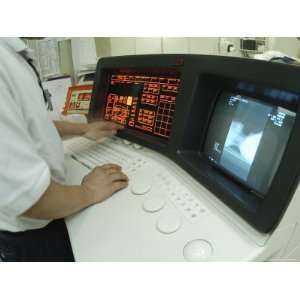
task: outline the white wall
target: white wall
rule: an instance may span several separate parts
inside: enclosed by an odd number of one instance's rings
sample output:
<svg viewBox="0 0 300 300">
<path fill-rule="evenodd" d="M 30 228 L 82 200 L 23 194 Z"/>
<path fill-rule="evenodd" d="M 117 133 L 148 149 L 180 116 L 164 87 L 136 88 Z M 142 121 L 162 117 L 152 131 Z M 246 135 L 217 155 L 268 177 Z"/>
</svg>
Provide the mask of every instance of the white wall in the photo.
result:
<svg viewBox="0 0 300 300">
<path fill-rule="evenodd" d="M 271 37 L 273 38 L 269 38 L 269 48 L 270 50 L 274 50 L 282 52 L 290 56 L 295 57 L 300 57 L 300 41 L 298 40 L 294 37 L 275 37 L 277 38 Z"/>
<path fill-rule="evenodd" d="M 163 37 L 162 40 L 162 53 L 189 53 L 190 48 L 189 45 L 189 38 L 181 38 L 167 37 Z"/>
<path fill-rule="evenodd" d="M 88 69 L 93 65 L 96 65 L 97 61 L 97 57 L 95 41 L 93 37 L 77 37 L 71 39 L 72 50 L 72 54 L 74 69 L 75 74 L 76 74 L 80 71 L 82 71 Z"/>
<path fill-rule="evenodd" d="M 196 37 L 192 38 L 189 38 L 189 47 L 190 53 L 195 54 L 204 54 L 215 55 L 219 54 L 218 48 L 219 42 L 219 38 L 217 37 Z"/>
<path fill-rule="evenodd" d="M 89 64 L 95 64 L 97 60 L 96 56 L 98 57 L 142 54 L 169 53 L 184 53 L 199 54 L 222 55 L 229 55 L 228 53 L 223 53 L 219 43 L 221 38 L 217 37 L 110 37 L 101 37 L 97 38 L 72 38 L 72 49 L 75 74 Z M 300 42 L 296 38 L 286 37 L 287 38 L 280 37 L 276 38 L 268 38 L 267 45 L 268 46 L 267 50 L 275 50 L 280 51 L 292 56 L 299 57 L 300 55 Z M 236 51 L 230 54 L 232 56 L 241 56 L 239 49 L 239 37 L 227 37 L 226 40 L 235 43 Z"/>
<path fill-rule="evenodd" d="M 135 46 L 135 42 L 136 44 L 135 38 L 131 37 L 114 37 L 110 38 L 110 44 L 111 56 L 128 55 L 132 55 L 136 53 Z"/>
<path fill-rule="evenodd" d="M 183 53 L 206 54 L 218 54 L 218 47 L 219 37 L 204 37 L 200 38 L 194 37 L 193 38 L 187 37 L 136 37 L 138 38 L 130 37 L 113 37 L 111 38 L 96 38 L 97 52 L 97 56 L 103 57 L 100 48 L 106 48 L 110 50 L 108 55 L 115 56 L 123 55 L 142 54 L 169 53 Z"/>
<path fill-rule="evenodd" d="M 135 38 L 135 53 L 138 54 L 151 54 L 162 53 L 162 39 L 158 37 L 150 37 L 146 38 L 142 37 L 137 37 L 139 38 Z"/>
</svg>

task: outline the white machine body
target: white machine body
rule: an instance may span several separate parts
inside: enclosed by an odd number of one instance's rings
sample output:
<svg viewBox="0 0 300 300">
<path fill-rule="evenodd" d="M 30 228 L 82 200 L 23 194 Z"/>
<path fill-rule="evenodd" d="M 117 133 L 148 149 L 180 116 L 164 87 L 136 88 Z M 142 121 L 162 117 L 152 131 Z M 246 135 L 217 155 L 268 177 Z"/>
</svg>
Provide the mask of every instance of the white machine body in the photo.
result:
<svg viewBox="0 0 300 300">
<path fill-rule="evenodd" d="M 116 137 L 107 139 L 97 143 L 81 137 L 64 141 L 66 158 L 67 185 L 80 184 L 83 177 L 95 166 L 107 163 L 115 163 L 121 165 L 130 180 L 129 187 L 117 193 L 101 203 L 92 206 L 70 217 L 66 221 L 74 254 L 76 261 L 245 261 L 300 260 L 300 235 L 299 222 L 300 201 L 298 188 L 289 206 L 276 229 L 267 235 L 257 231 L 236 214 L 214 195 L 168 158 L 152 150 Z"/>
</svg>

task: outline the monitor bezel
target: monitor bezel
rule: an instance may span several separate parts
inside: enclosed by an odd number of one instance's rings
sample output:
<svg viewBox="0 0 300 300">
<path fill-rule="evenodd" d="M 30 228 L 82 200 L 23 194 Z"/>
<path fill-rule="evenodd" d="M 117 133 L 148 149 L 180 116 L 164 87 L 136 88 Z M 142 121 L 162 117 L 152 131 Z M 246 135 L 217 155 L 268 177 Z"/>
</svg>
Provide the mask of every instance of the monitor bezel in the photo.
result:
<svg viewBox="0 0 300 300">
<path fill-rule="evenodd" d="M 267 88 L 276 89 L 297 95 L 299 102 L 300 92 L 300 86 L 296 84 L 295 76 L 300 76 L 300 68 L 296 67 L 252 60 L 234 59 L 219 57 L 206 57 L 206 62 L 202 61 L 202 70 L 194 74 L 198 78 L 194 84 L 191 99 L 192 104 L 188 113 L 192 115 L 199 107 L 205 108 L 202 114 L 203 121 L 199 125 L 201 134 L 197 136 L 189 134 L 187 128 L 192 132 L 196 132 L 195 128 L 191 127 L 188 120 L 185 124 L 181 139 L 178 145 L 176 162 L 232 209 L 259 231 L 268 232 L 275 228 L 283 214 L 299 182 L 300 168 L 295 152 L 300 150 L 300 145 L 297 141 L 297 137 L 300 133 L 299 105 L 292 104 L 289 108 L 277 100 L 271 100 L 272 105 L 278 105 L 290 109 L 296 113 L 295 123 L 293 128 L 279 167 L 274 177 L 268 193 L 263 196 L 254 192 L 248 187 L 238 182 L 230 175 L 224 173 L 210 162 L 204 154 L 203 150 L 209 125 L 218 96 L 223 90 L 233 90 L 231 88 L 214 83 L 219 80 L 223 82 L 227 81 L 235 83 L 243 81 Z M 204 96 L 207 88 L 211 83 L 202 79 L 208 76 L 213 76 L 214 93 Z M 247 96 L 259 99 L 261 95 L 257 93 L 243 93 Z M 199 90 L 203 89 L 203 93 L 199 97 Z M 275 76 L 264 77 L 267 73 Z M 294 75 L 290 81 L 288 75 Z M 217 66 L 218 72 L 213 69 Z M 244 67 L 248 67 L 246 72 Z"/>
</svg>

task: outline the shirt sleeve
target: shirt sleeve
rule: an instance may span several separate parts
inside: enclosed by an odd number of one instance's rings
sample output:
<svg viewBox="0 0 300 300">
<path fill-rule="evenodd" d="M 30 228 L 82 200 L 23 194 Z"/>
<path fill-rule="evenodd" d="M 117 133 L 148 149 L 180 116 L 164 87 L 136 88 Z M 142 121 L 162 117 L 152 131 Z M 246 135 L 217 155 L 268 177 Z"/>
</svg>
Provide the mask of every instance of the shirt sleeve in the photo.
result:
<svg viewBox="0 0 300 300">
<path fill-rule="evenodd" d="M 22 112 L 22 107 L 19 106 L 12 93 L 5 84 L 5 83 L 0 77 L 0 101 L 1 105 L 0 110 L 0 165 L 1 169 L 0 176 L 0 212 L 9 216 L 17 217 L 29 209 L 37 202 L 49 186 L 51 178 L 50 171 L 46 163 L 43 159 L 37 152 L 34 143 L 29 134 L 27 124 Z"/>
</svg>

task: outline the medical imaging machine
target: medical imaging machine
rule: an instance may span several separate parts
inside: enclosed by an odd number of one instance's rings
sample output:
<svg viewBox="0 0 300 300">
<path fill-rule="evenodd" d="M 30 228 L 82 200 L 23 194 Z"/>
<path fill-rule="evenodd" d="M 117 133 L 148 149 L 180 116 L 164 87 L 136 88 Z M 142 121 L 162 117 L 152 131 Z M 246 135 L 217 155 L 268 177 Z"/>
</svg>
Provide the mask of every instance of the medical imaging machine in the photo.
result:
<svg viewBox="0 0 300 300">
<path fill-rule="evenodd" d="M 79 261 L 231 261 L 300 260 L 300 191 L 298 187 L 300 167 L 300 97 L 300 67 L 241 58 L 200 55 L 145 55 L 101 58 L 98 63 L 88 120 L 102 119 L 123 124 L 126 128 L 115 137 L 98 142 L 77 138 L 65 141 L 67 184 L 79 184 L 84 176 L 95 166 L 110 163 L 120 164 L 130 180 L 129 187 L 113 195 L 110 199 L 90 207 L 67 219 L 67 225 L 75 257 Z"/>
</svg>

